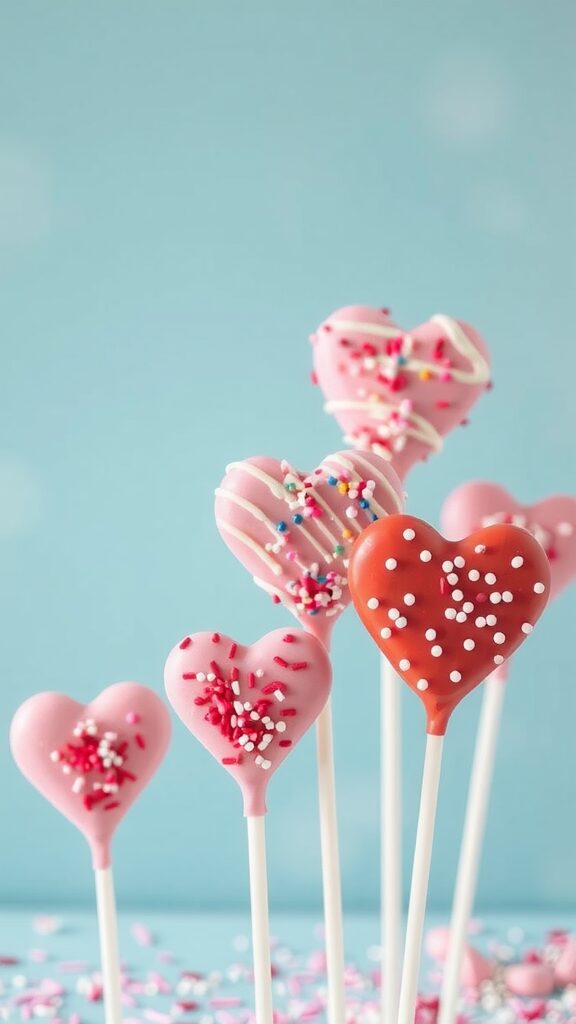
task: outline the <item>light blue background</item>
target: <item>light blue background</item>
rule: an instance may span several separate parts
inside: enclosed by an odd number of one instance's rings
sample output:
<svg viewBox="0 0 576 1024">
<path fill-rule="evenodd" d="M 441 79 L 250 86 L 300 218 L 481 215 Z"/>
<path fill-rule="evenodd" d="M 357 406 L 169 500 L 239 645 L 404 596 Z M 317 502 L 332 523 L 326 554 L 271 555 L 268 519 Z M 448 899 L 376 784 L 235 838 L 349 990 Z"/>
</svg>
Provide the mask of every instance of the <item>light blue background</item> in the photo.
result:
<svg viewBox="0 0 576 1024">
<path fill-rule="evenodd" d="M 186 631 L 217 627 L 248 641 L 285 621 L 222 545 L 213 522 L 212 493 L 228 460 L 270 453 L 308 467 L 341 444 L 337 427 L 322 413 L 320 394 L 309 385 L 309 333 L 330 310 L 352 301 L 387 304 L 407 327 L 440 311 L 467 318 L 483 332 L 493 351 L 496 388 L 473 412 L 471 426 L 449 438 L 444 455 L 415 470 L 409 480 L 410 510 L 434 520 L 449 489 L 471 476 L 494 477 L 526 500 L 574 487 L 575 380 L 573 309 L 576 150 L 573 124 L 576 14 L 571 0 L 393 2 L 128 0 L 12 1 L 2 5 L 0 40 L 0 240 L 2 371 L 0 377 L 0 700 L 4 733 L 18 702 L 37 690 L 56 687 L 86 700 L 110 682 L 131 677 L 161 689 L 164 658 Z M 575 850 L 573 592 L 560 598 L 515 661 L 499 754 L 479 899 L 481 907 L 576 907 Z M 239 793 L 177 722 L 172 747 L 156 780 L 125 820 L 116 842 L 117 885 L 123 903 L 146 901 L 160 907 L 245 905 L 246 857 Z M 345 904 L 348 909 L 374 909 L 378 890 L 377 652 L 349 611 L 335 633 L 335 728 Z M 89 901 L 92 897 L 88 857 L 81 838 L 18 775 L 4 742 L 0 752 L 0 897 L 5 901 Z M 313 743 L 310 736 L 275 779 L 270 793 L 269 864 L 273 906 L 318 909 L 320 886 Z M 479 703 L 477 694 L 458 711 L 448 740 L 430 898 L 434 908 L 449 903 Z M 406 876 L 411 858 L 423 744 L 423 717 L 417 700 L 405 694 Z"/>
</svg>

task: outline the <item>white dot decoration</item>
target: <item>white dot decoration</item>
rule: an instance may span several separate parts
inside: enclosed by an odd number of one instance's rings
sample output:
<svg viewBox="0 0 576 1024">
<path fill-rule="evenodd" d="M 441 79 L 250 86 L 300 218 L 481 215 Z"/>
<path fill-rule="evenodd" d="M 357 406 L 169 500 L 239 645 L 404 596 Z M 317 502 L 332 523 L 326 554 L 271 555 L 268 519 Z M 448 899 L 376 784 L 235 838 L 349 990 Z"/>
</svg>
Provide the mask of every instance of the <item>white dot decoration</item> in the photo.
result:
<svg viewBox="0 0 576 1024">
<path fill-rule="evenodd" d="M 450 573 L 447 577 L 447 582 L 451 585 L 453 586 L 458 583 L 459 579 L 458 575 L 455 573 Z"/>
<path fill-rule="evenodd" d="M 479 554 L 483 554 L 486 550 L 486 546 L 483 544 L 477 544 L 474 549 L 475 553 Z"/>
<path fill-rule="evenodd" d="M 495 665 L 501 665 L 504 661 L 504 657 L 501 655 L 495 655 L 493 660 Z"/>
<path fill-rule="evenodd" d="M 569 537 L 573 535 L 574 529 L 573 525 L 568 522 L 560 522 L 557 526 L 557 531 L 558 535 L 564 537 Z"/>
<path fill-rule="evenodd" d="M 391 629 L 388 627 L 383 627 L 380 632 L 380 636 L 384 639 L 389 639 L 391 636 Z"/>
<path fill-rule="evenodd" d="M 406 617 L 402 616 L 400 616 L 396 621 L 396 625 L 398 629 L 402 629 L 406 627 L 407 623 L 407 621 Z"/>
<path fill-rule="evenodd" d="M 497 581 L 497 579 L 494 573 L 490 572 L 487 572 L 484 577 L 484 581 L 489 585 L 494 585 Z"/>
<path fill-rule="evenodd" d="M 497 621 L 497 617 L 494 614 L 490 614 L 486 616 L 486 623 L 488 626 L 492 626 L 496 625 Z"/>
<path fill-rule="evenodd" d="M 512 558 L 511 563 L 512 568 L 520 568 L 524 564 L 524 560 L 522 556 L 518 555 Z"/>
<path fill-rule="evenodd" d="M 450 680 L 455 683 L 457 683 L 461 681 L 462 677 L 461 673 L 458 670 L 454 670 L 450 672 Z"/>
<path fill-rule="evenodd" d="M 408 606 L 413 606 L 415 602 L 415 595 L 411 593 L 406 593 L 408 594 L 405 594 L 403 599 L 405 604 Z"/>
<path fill-rule="evenodd" d="M 529 635 L 533 630 L 533 625 L 529 623 L 525 622 L 526 623 L 523 623 L 521 627 L 522 631 L 525 635 Z"/>
<path fill-rule="evenodd" d="M 400 670 L 404 671 L 408 671 L 410 669 L 411 665 L 410 661 L 408 659 L 404 658 L 400 660 L 399 665 Z"/>
<path fill-rule="evenodd" d="M 490 602 L 493 604 L 498 604 L 500 603 L 502 599 L 502 595 L 498 592 L 492 592 L 490 595 Z"/>
<path fill-rule="evenodd" d="M 536 582 L 533 589 L 535 593 L 540 594 L 544 593 L 545 589 L 545 585 L 541 582 Z"/>
<path fill-rule="evenodd" d="M 496 632 L 498 633 L 495 633 L 493 638 L 495 643 L 498 645 L 501 645 L 505 643 L 506 639 L 505 634 L 501 632 Z"/>
<path fill-rule="evenodd" d="M 458 568 L 462 568 L 466 565 L 465 560 L 463 556 L 459 555 L 457 555 L 454 559 L 454 565 Z"/>
<path fill-rule="evenodd" d="M 417 681 L 417 689 L 420 691 L 425 691 L 428 687 L 429 684 L 427 680 L 423 678 L 422 678 Z"/>
<path fill-rule="evenodd" d="M 399 618 L 400 614 L 399 610 L 395 608 L 391 608 L 388 612 L 388 617 L 393 621 L 397 620 Z"/>
<path fill-rule="evenodd" d="M 486 618 L 482 616 L 478 616 L 475 621 L 475 625 L 479 628 L 484 628 L 486 625 Z"/>
<path fill-rule="evenodd" d="M 406 528 L 403 532 L 403 536 L 405 540 L 410 541 L 414 539 L 416 535 L 414 529 L 410 528 Z"/>
<path fill-rule="evenodd" d="M 390 571 L 393 571 L 397 566 L 397 560 L 391 557 L 386 559 L 385 564 L 385 568 Z"/>
<path fill-rule="evenodd" d="M 379 606 L 379 602 L 378 598 L 374 597 L 372 597 L 368 599 L 367 603 L 367 607 L 371 610 L 376 610 Z"/>
<path fill-rule="evenodd" d="M 464 596 L 462 591 L 459 589 L 455 589 L 452 593 L 452 598 L 456 601 L 462 601 Z"/>
<path fill-rule="evenodd" d="M 502 600 L 506 603 L 512 603 L 513 599 L 513 594 L 509 591 L 506 591 L 502 592 Z"/>
<path fill-rule="evenodd" d="M 443 650 L 441 646 L 439 645 L 435 645 L 431 648 L 431 652 L 430 652 L 433 657 L 439 657 L 443 654 Z"/>
<path fill-rule="evenodd" d="M 463 604 L 463 611 L 468 614 L 472 613 L 474 610 L 474 605 L 472 602 L 468 601 Z"/>
<path fill-rule="evenodd" d="M 426 549 L 425 549 L 420 552 L 420 559 L 421 561 L 426 563 L 432 560 L 432 555 L 430 551 Z"/>
<path fill-rule="evenodd" d="M 456 616 L 456 622 L 461 624 L 467 621 L 467 616 L 465 612 L 463 611 L 459 611 Z"/>
<path fill-rule="evenodd" d="M 447 573 L 453 572 L 452 571 L 454 567 L 454 563 L 453 562 L 449 560 L 445 560 L 442 564 L 442 570 Z"/>
<path fill-rule="evenodd" d="M 476 569 L 471 569 L 468 574 L 468 578 L 473 582 L 477 582 L 480 578 L 480 572 Z"/>
<path fill-rule="evenodd" d="M 474 650 L 475 646 L 475 642 L 472 638 L 468 638 L 463 641 L 463 646 L 466 651 L 470 651 Z"/>
<path fill-rule="evenodd" d="M 452 620 L 456 619 L 457 615 L 457 611 L 455 608 L 449 607 L 445 610 L 445 617 L 450 620 Z"/>
<path fill-rule="evenodd" d="M 432 641 L 436 639 L 437 634 L 435 629 L 432 628 L 428 628 L 425 633 L 425 637 L 428 641 Z"/>
</svg>

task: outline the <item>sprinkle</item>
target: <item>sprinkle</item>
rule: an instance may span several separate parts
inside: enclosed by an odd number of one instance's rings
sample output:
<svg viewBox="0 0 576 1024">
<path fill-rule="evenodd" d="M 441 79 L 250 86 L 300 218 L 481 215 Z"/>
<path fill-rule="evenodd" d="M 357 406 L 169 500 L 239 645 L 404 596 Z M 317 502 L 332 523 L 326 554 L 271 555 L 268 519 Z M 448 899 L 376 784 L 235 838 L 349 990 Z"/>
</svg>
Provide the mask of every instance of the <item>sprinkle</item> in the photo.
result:
<svg viewBox="0 0 576 1024">
<path fill-rule="evenodd" d="M 524 560 L 522 556 L 518 555 L 512 558 L 511 563 L 512 568 L 520 568 L 524 564 Z"/>
<path fill-rule="evenodd" d="M 470 651 L 474 650 L 475 646 L 475 642 L 472 638 L 468 638 L 463 641 L 463 646 L 466 651 Z"/>
<path fill-rule="evenodd" d="M 457 611 L 455 608 L 449 607 L 445 610 L 445 617 L 450 620 L 452 620 L 456 619 L 457 615 Z"/>
<path fill-rule="evenodd" d="M 456 683 L 460 682 L 462 678 L 461 674 L 458 670 L 454 670 L 450 672 L 450 680 L 455 683 Z"/>
<path fill-rule="evenodd" d="M 467 614 L 463 611 L 458 611 L 457 615 L 456 616 L 456 622 L 461 624 L 467 621 Z"/>
<path fill-rule="evenodd" d="M 486 549 L 486 545 L 482 544 L 479 544 L 474 547 L 475 553 L 480 554 L 485 553 Z"/>
<path fill-rule="evenodd" d="M 468 601 L 463 604 L 463 611 L 468 614 L 472 613 L 474 610 L 474 605 L 472 602 Z"/>
<path fill-rule="evenodd" d="M 292 744 L 292 740 L 287 739 L 279 741 L 279 746 L 283 748 L 286 748 L 291 746 Z"/>
<path fill-rule="evenodd" d="M 458 568 L 463 568 L 465 565 L 465 560 L 463 556 L 459 555 L 457 555 L 454 559 L 454 565 Z"/>
<path fill-rule="evenodd" d="M 228 659 L 232 660 L 235 656 L 237 651 L 237 644 L 234 642 L 232 642 L 228 654 Z"/>
<path fill-rule="evenodd" d="M 303 521 L 303 516 L 299 513 L 297 513 L 292 516 L 292 520 L 296 525 L 300 525 Z"/>
<path fill-rule="evenodd" d="M 288 668 L 288 662 L 287 662 L 281 657 L 277 655 L 278 656 L 274 656 L 273 661 L 278 665 L 283 668 Z"/>
<path fill-rule="evenodd" d="M 479 580 L 480 578 L 480 572 L 476 569 L 471 569 L 468 574 L 468 578 L 472 581 L 475 582 Z"/>
<path fill-rule="evenodd" d="M 385 562 L 385 568 L 390 571 L 393 571 L 397 566 L 397 560 L 393 558 L 388 558 Z"/>
<path fill-rule="evenodd" d="M 425 633 L 425 636 L 428 641 L 432 641 L 436 638 L 437 634 L 435 629 L 431 628 L 428 628 Z"/>
<path fill-rule="evenodd" d="M 475 621 L 475 625 L 479 628 L 484 628 L 486 625 L 486 618 L 485 618 L 481 616 L 477 617 Z"/>
<path fill-rule="evenodd" d="M 488 626 L 492 626 L 496 625 L 497 621 L 497 617 L 493 614 L 488 614 L 486 617 L 486 623 Z"/>
<path fill-rule="evenodd" d="M 523 633 L 527 635 L 529 635 L 533 630 L 533 625 L 529 623 L 526 622 L 522 624 L 521 628 Z"/>
<path fill-rule="evenodd" d="M 418 690 L 421 691 L 425 691 L 428 687 L 429 683 L 426 679 L 420 678 L 422 679 L 419 679 L 416 685 Z"/>
<path fill-rule="evenodd" d="M 388 612 L 388 617 L 393 621 L 397 620 L 399 618 L 400 614 L 399 610 L 395 608 L 391 608 Z"/>
<path fill-rule="evenodd" d="M 496 665 L 501 665 L 504 661 L 504 657 L 501 655 L 495 655 L 493 660 Z"/>
<path fill-rule="evenodd" d="M 534 589 L 533 587 L 534 592 L 538 594 L 542 594 L 545 590 L 545 586 L 542 582 L 538 582 L 534 584 Z"/>
<path fill-rule="evenodd" d="M 447 573 L 453 572 L 452 571 L 454 567 L 454 563 L 448 560 L 447 560 L 442 563 L 442 570 Z"/>
<path fill-rule="evenodd" d="M 463 600 L 463 592 L 459 589 L 455 589 L 452 593 L 452 597 L 455 601 L 459 601 Z"/>
<path fill-rule="evenodd" d="M 400 670 L 404 671 L 408 671 L 410 669 L 411 665 L 410 661 L 408 659 L 404 658 L 400 660 L 399 665 Z"/>
<path fill-rule="evenodd" d="M 371 610 L 376 610 L 379 606 L 379 602 L 378 598 L 374 597 L 372 597 L 368 599 L 367 603 L 367 607 Z"/>
<path fill-rule="evenodd" d="M 455 573 L 451 573 L 446 577 L 448 583 L 453 586 L 459 582 L 459 578 L 457 574 Z"/>
<path fill-rule="evenodd" d="M 191 637 L 187 636 L 180 642 L 179 647 L 179 648 L 183 650 L 187 648 L 192 642 Z"/>
<path fill-rule="evenodd" d="M 490 595 L 490 602 L 493 604 L 498 604 L 500 603 L 502 599 L 502 595 L 498 592 L 492 592 Z"/>
<path fill-rule="evenodd" d="M 432 555 L 430 551 L 426 549 L 424 549 L 424 550 L 420 552 L 420 560 L 425 563 L 431 561 L 432 557 Z"/>
<path fill-rule="evenodd" d="M 416 535 L 415 536 L 415 532 L 412 528 L 408 528 L 403 531 L 403 537 L 408 541 L 410 541 L 414 539 Z"/>
<path fill-rule="evenodd" d="M 489 585 L 494 585 L 497 581 L 497 579 L 494 573 L 490 572 L 487 572 L 484 577 L 484 581 Z"/>
<path fill-rule="evenodd" d="M 295 662 L 291 664 L 292 671 L 297 671 L 304 670 L 308 668 L 308 664 L 305 660 L 300 662 Z"/>
<path fill-rule="evenodd" d="M 396 621 L 396 625 L 398 629 L 402 629 L 406 627 L 407 623 L 407 621 L 406 617 L 402 616 L 400 616 Z"/>
<path fill-rule="evenodd" d="M 443 650 L 441 646 L 439 645 L 435 645 L 431 648 L 431 652 L 430 652 L 433 657 L 439 657 L 443 654 Z"/>
<path fill-rule="evenodd" d="M 222 764 L 225 765 L 234 765 L 238 763 L 238 759 L 234 757 L 226 757 L 222 758 Z"/>
<path fill-rule="evenodd" d="M 495 633 L 493 638 L 495 643 L 499 645 L 501 645 L 505 643 L 506 639 L 505 635 L 501 632 L 496 632 L 498 633 Z"/>
<path fill-rule="evenodd" d="M 126 722 L 131 725 L 137 724 L 140 720 L 140 717 L 138 713 L 134 711 L 128 711 L 125 717 Z"/>
<path fill-rule="evenodd" d="M 406 593 L 408 594 L 405 594 L 403 599 L 405 604 L 408 606 L 412 606 L 415 602 L 415 598 L 414 594 L 410 593 Z"/>
</svg>

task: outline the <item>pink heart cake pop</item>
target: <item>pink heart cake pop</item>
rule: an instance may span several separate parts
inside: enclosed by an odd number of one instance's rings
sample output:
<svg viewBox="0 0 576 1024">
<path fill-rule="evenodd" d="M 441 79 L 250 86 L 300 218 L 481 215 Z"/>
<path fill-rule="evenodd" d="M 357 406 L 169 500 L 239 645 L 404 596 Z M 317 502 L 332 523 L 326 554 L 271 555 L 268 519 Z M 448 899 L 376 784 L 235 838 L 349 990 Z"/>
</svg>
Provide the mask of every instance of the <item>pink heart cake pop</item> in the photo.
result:
<svg viewBox="0 0 576 1024">
<path fill-rule="evenodd" d="M 347 568 L 352 542 L 370 522 L 402 509 L 403 497 L 401 485 L 393 469 L 372 452 L 343 451 L 326 457 L 318 468 L 310 473 L 299 472 L 286 462 L 263 456 L 232 463 L 216 493 L 215 511 L 218 528 L 226 544 L 253 576 L 256 582 L 272 595 L 274 601 L 284 604 L 311 631 L 327 644 L 334 621 L 351 601 L 347 584 Z"/>
<path fill-rule="evenodd" d="M 320 713 L 329 696 L 332 675 L 330 661 L 323 644 L 313 636 L 301 630 L 279 629 L 269 633 L 252 645 L 242 645 L 225 635 L 217 633 L 198 633 L 185 637 L 170 653 L 165 668 L 165 685 L 169 701 L 185 725 L 234 778 L 242 790 L 244 801 L 244 812 L 247 817 L 261 816 L 266 812 L 265 795 L 269 779 Z"/>
<path fill-rule="evenodd" d="M 440 314 L 410 331 L 404 331 L 390 319 L 389 311 L 362 306 L 347 306 L 328 316 L 312 337 L 315 381 L 319 384 L 326 400 L 325 410 L 334 416 L 344 432 L 346 442 L 362 449 L 370 449 L 391 462 L 402 480 L 411 467 L 442 447 L 443 437 L 464 420 L 468 411 L 490 383 L 489 353 L 480 335 L 468 324 Z"/>
<path fill-rule="evenodd" d="M 33 696 L 21 705 L 13 718 L 10 735 L 12 753 L 21 772 L 51 803 L 81 831 L 90 845 L 95 870 L 110 866 L 110 843 L 117 826 L 131 805 L 152 777 L 166 752 L 170 735 L 170 717 L 162 700 L 148 688 L 133 682 L 123 682 L 107 688 L 91 703 L 83 705 L 60 693 L 46 692 Z"/>
<path fill-rule="evenodd" d="M 497 523 L 508 523 L 528 530 L 543 547 L 548 557 L 550 565 L 550 599 L 556 597 L 576 576 L 576 498 L 568 495 L 558 495 L 544 499 L 531 505 L 522 505 L 506 490 L 495 482 L 473 481 L 462 485 L 452 491 L 444 503 L 441 514 L 442 527 L 446 535 L 452 539 L 458 539 L 476 529 Z"/>
</svg>

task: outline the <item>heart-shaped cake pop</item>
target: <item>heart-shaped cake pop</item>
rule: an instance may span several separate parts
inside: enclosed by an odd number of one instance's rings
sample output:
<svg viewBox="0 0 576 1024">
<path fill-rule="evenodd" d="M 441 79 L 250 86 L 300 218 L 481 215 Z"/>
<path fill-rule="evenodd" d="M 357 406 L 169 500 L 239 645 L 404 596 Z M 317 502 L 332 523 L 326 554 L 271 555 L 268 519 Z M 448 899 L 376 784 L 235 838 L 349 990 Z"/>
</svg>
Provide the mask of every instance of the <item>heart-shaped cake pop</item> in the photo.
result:
<svg viewBox="0 0 576 1024">
<path fill-rule="evenodd" d="M 216 492 L 215 512 L 218 529 L 229 548 L 254 577 L 256 583 L 272 595 L 274 601 L 282 603 L 312 632 L 327 642 L 333 623 L 349 602 L 347 568 L 352 542 L 370 522 L 402 510 L 403 500 L 401 485 L 395 473 L 382 459 L 370 452 L 343 451 L 326 457 L 318 468 L 309 474 L 295 470 L 286 462 L 267 457 L 255 457 L 229 465 L 222 483 Z"/>
<path fill-rule="evenodd" d="M 349 580 L 354 605 L 364 625 L 397 672 L 420 697 L 426 708 L 428 733 L 443 736 L 450 716 L 459 701 L 497 667 L 503 663 L 532 631 L 548 600 L 551 570 L 543 548 L 526 530 L 510 525 L 495 525 L 479 530 L 459 542 L 447 541 L 422 519 L 397 514 L 372 525 L 355 543 L 350 563 Z"/>
<path fill-rule="evenodd" d="M 522 505 L 506 490 L 494 482 L 474 481 L 459 486 L 446 498 L 441 515 L 441 525 L 446 536 L 452 539 L 458 539 L 479 528 L 498 523 L 512 524 L 528 530 L 544 548 L 550 563 L 550 599 L 556 597 L 576 576 L 576 497 L 559 495 L 547 498 L 531 505 Z"/>
<path fill-rule="evenodd" d="M 346 442 L 362 449 L 370 449 L 390 461 L 402 480 L 411 467 L 442 447 L 443 437 L 459 424 L 490 382 L 489 353 L 483 340 L 470 325 L 441 314 L 410 331 L 404 331 L 389 318 L 389 311 L 362 306 L 349 306 L 338 310 L 322 323 L 311 339 L 313 344 L 314 376 L 326 400 L 325 410 L 334 416 L 344 433 Z"/>
<path fill-rule="evenodd" d="M 107 868 L 110 863 L 110 843 L 116 827 L 153 775 L 165 754 L 170 739 L 170 716 L 162 700 L 146 687 L 130 681 L 108 687 L 91 703 L 83 705 L 60 693 L 44 692 L 31 697 L 17 710 L 11 725 L 10 740 L 13 756 L 21 772 L 51 803 L 83 833 L 91 848 L 95 869 Z"/>
<path fill-rule="evenodd" d="M 245 816 L 260 816 L 266 812 L 265 795 L 270 777 L 321 712 L 329 696 L 332 676 L 330 661 L 324 646 L 319 640 L 299 629 L 293 630 L 279 629 L 268 634 L 252 645 L 243 645 L 221 633 L 198 633 L 186 637 L 170 652 L 165 669 L 165 685 L 169 701 L 185 725 L 234 778 L 243 791 Z"/>
</svg>

